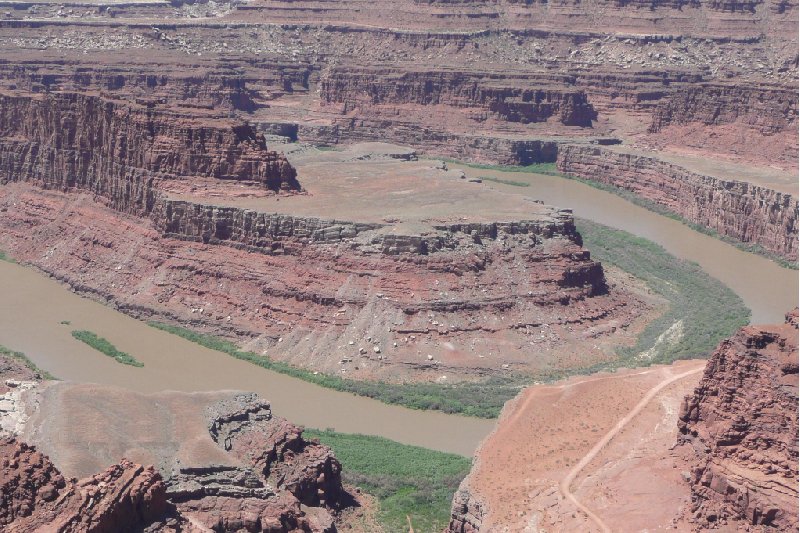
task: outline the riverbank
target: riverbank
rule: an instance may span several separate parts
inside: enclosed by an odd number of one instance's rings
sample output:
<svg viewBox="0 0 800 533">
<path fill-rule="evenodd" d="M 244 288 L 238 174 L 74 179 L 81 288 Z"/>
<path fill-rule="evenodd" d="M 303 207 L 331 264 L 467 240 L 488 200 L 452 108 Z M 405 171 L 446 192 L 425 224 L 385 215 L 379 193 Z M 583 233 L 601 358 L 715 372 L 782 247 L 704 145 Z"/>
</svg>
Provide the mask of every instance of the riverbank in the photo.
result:
<svg viewBox="0 0 800 533">
<path fill-rule="evenodd" d="M 497 418 L 506 401 L 514 397 L 526 386 L 532 383 L 550 382 L 571 376 L 628 367 L 667 363 L 682 359 L 703 358 L 720 340 L 729 336 L 749 320 L 749 311 L 735 293 L 690 262 L 676 258 L 654 243 L 628 233 L 580 219 L 578 226 L 586 246 L 599 261 L 610 264 L 643 281 L 650 289 L 669 303 L 666 312 L 646 326 L 634 345 L 617 347 L 617 359 L 601 362 L 587 367 L 565 368 L 554 367 L 538 374 L 495 377 L 473 383 L 447 385 L 432 383 L 409 383 L 401 384 L 377 381 L 359 381 L 302 369 L 269 358 L 269 354 L 260 354 L 240 349 L 234 342 L 193 331 L 185 327 L 151 321 L 150 326 L 267 369 L 307 381 L 317 385 L 415 409 L 432 410 L 483 418 Z"/>
<path fill-rule="evenodd" d="M 659 215 L 679 222 L 697 232 L 704 234 L 731 245 L 742 251 L 758 255 L 767 259 L 784 268 L 798 270 L 798 261 L 788 259 L 767 249 L 758 243 L 747 243 L 728 235 L 723 234 L 711 227 L 705 226 L 692 221 L 679 213 L 630 190 L 609 182 L 599 181 L 566 172 L 559 171 L 556 163 L 535 163 L 524 166 L 511 166 L 471 163 L 449 159 L 445 159 L 448 163 L 465 166 L 477 170 L 487 170 L 511 174 L 515 173 L 532 174 L 561 178 L 578 182 L 601 191 L 610 193 L 647 210 Z M 504 178 L 500 177 L 479 175 L 477 179 L 507 185 L 522 187 L 532 187 L 529 181 Z"/>
<path fill-rule="evenodd" d="M 491 177 L 527 184 L 527 188 L 485 180 L 484 186 L 518 197 L 526 197 L 553 205 L 568 205 L 577 217 L 622 230 L 654 242 L 676 257 L 696 263 L 707 273 L 732 289 L 751 311 L 751 324 L 780 322 L 786 310 L 797 305 L 798 281 L 797 271 L 782 266 L 762 256 L 744 251 L 728 243 L 692 229 L 671 217 L 667 217 L 635 204 L 621 196 L 575 179 L 554 175 L 554 164 L 525 167 L 504 167 L 492 165 L 473 165 L 451 163 L 448 167 L 463 171 L 470 180 Z"/>
</svg>

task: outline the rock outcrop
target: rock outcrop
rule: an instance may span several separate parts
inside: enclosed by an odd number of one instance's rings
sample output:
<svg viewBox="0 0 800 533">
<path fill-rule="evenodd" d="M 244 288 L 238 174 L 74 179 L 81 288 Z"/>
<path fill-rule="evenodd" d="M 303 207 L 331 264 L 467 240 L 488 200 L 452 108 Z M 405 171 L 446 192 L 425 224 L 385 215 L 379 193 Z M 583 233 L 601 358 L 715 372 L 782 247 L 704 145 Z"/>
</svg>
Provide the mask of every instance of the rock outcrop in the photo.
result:
<svg viewBox="0 0 800 533">
<path fill-rule="evenodd" d="M 137 103 L 113 100 L 86 93 L 12 94 L 0 94 L 0 183 L 15 181 L 31 182 L 48 189 L 65 190 L 75 189 L 88 191 L 105 200 L 115 209 L 136 214 L 148 213 L 156 202 L 158 185 L 161 181 L 212 179 L 254 183 L 276 192 L 300 190 L 295 171 L 283 155 L 268 150 L 264 138 L 250 126 L 213 115 L 181 114 L 149 102 Z"/>
<path fill-rule="evenodd" d="M 694 449 L 690 482 L 692 498 L 691 515 L 699 529 L 744 525 L 766 531 L 795 531 L 798 526 L 798 348 L 797 314 L 797 308 L 787 318 L 787 324 L 778 326 L 748 326 L 720 345 L 710 359 L 701 382 L 692 395 L 685 398 L 679 417 L 679 442 Z"/>
<path fill-rule="evenodd" d="M 477 533 L 481 531 L 485 512 L 482 503 L 475 495 L 470 492 L 468 484 L 468 478 L 466 478 L 454 495 L 451 510 L 451 519 L 448 526 L 447 533 Z"/>
<path fill-rule="evenodd" d="M 90 478 L 81 480 L 65 480 L 48 458 L 31 447 L 12 438 L 4 438 L 0 443 L 2 462 L 0 466 L 0 494 L 2 498 L 0 509 L 0 525 L 10 533 L 33 531 L 45 527 L 53 531 L 105 533 L 135 531 L 160 519 L 168 511 L 164 482 L 152 467 L 146 468 L 125 460 Z"/>
<path fill-rule="evenodd" d="M 502 121 L 525 123 L 555 121 L 566 126 L 590 126 L 597 115 L 582 91 L 570 87 L 565 83 L 558 84 L 557 77 L 542 76 L 541 87 L 531 86 L 537 81 L 531 77 L 491 76 L 461 71 L 440 71 L 435 72 L 345 68 L 335 70 L 327 74 L 320 82 L 320 95 L 323 106 L 337 107 L 341 113 L 348 114 L 357 109 L 379 107 L 384 106 L 390 111 L 408 104 L 423 106 L 445 106 L 468 110 L 472 119 L 481 122 L 492 116 Z"/>
<path fill-rule="evenodd" d="M 697 173 L 677 165 L 651 157 L 596 147 L 564 146 L 559 150 L 557 168 L 562 172 L 591 181 L 614 186 L 631 192 L 693 223 L 750 245 L 756 245 L 773 254 L 792 260 L 798 259 L 798 199 L 789 194 L 781 193 L 769 188 L 742 181 L 727 180 Z"/>
<path fill-rule="evenodd" d="M 269 404 L 253 394 L 216 393 L 211 396 L 166 393 L 154 401 L 163 410 L 180 409 L 181 423 L 159 430 L 169 432 L 176 430 L 182 441 L 166 444 L 140 433 L 110 436 L 106 445 L 119 438 L 124 447 L 134 441 L 133 450 L 161 458 L 161 472 L 124 460 L 98 474 L 78 480 L 66 478 L 44 453 L 8 435 L 0 438 L 0 530 L 16 533 L 47 528 L 64 533 L 146 531 L 150 533 L 194 531 L 273 533 L 293 531 L 336 532 L 335 517 L 345 504 L 340 465 L 328 447 L 303 439 L 301 428 L 272 415 Z M 86 388 L 91 392 L 79 401 L 116 409 L 116 395 L 132 394 L 107 388 L 67 384 L 55 387 L 55 395 L 74 392 L 79 399 Z M 93 455 L 69 442 L 58 442 L 53 450 L 65 462 L 64 470 L 93 461 Z M 90 423 L 108 425 L 103 416 L 116 417 L 106 409 L 106 415 L 95 413 Z M 58 415 L 51 413 L 42 416 L 65 416 L 78 423 L 80 416 L 67 409 Z M 149 415 L 134 410 L 125 414 L 132 419 Z M 173 419 L 179 413 L 171 410 L 166 419 Z M 52 448 L 52 443 L 45 439 L 43 446 Z M 148 398 L 135 397 L 132 404 Z"/>
<path fill-rule="evenodd" d="M 742 87 L 735 84 L 717 84 L 705 83 L 685 87 L 673 94 L 659 105 L 654 113 L 650 131 L 657 132 L 672 125 L 681 125 L 695 122 L 705 125 L 718 125 L 737 123 L 743 123 L 756 134 L 769 136 L 789 130 L 795 130 L 798 118 L 797 101 L 792 97 L 795 91 L 781 86 L 764 86 Z"/>
<path fill-rule="evenodd" d="M 226 532 L 249 531 L 295 531 L 334 532 L 335 528 L 331 511 L 341 508 L 344 494 L 340 478 L 341 467 L 329 448 L 302 438 L 302 429 L 272 415 L 269 404 L 254 394 L 239 394 L 207 407 L 208 430 L 212 439 L 235 459 L 241 462 L 242 466 L 220 465 L 182 466 L 167 479 L 167 497 L 175 505 L 178 516 L 214 530 Z"/>
<path fill-rule="evenodd" d="M 303 439 L 301 429 L 285 420 L 272 416 L 269 403 L 263 401 L 254 394 L 236 396 L 229 400 L 221 402 L 211 408 L 209 431 L 214 441 L 235 456 L 252 465 L 264 480 L 280 490 L 287 490 L 304 505 L 337 507 L 342 503 L 341 466 L 329 448 Z"/>
<path fill-rule="evenodd" d="M 86 294 L 94 295 L 137 317 L 191 323 L 194 328 L 248 340 L 248 349 L 313 370 L 362 378 L 401 379 L 402 375 L 436 379 L 445 371 L 454 379 L 535 368 L 551 359 L 549 354 L 581 336 L 585 330 L 608 322 L 601 339 L 634 318 L 629 295 L 608 291 L 603 267 L 582 247 L 571 213 L 543 207 L 538 219 L 491 223 L 441 223 L 412 228 L 390 223 L 367 223 L 272 214 L 252 210 L 164 199 L 158 202 L 149 219 L 126 218 L 79 195 L 70 195 L 67 208 L 62 194 L 15 183 L 0 200 L 3 247 L 21 261 L 29 261 Z M 441 344 L 446 341 L 476 354 L 468 359 Z M 496 359 L 492 338 L 505 344 L 501 362 Z M 536 356 L 531 358 L 530 343 L 537 345 Z M 58 253 L 46 254 L 58 242 Z M 63 235 L 81 236 L 64 242 Z M 141 283 L 156 278 L 159 283 Z M 127 253 L 135 245 L 137 254 Z"/>
</svg>

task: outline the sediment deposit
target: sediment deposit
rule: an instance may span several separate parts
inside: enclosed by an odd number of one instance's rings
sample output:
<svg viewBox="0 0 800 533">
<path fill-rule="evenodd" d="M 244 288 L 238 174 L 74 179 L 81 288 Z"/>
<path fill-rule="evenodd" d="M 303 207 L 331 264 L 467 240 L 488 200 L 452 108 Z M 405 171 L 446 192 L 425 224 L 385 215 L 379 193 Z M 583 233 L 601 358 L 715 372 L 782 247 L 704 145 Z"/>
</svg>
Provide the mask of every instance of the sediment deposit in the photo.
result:
<svg viewBox="0 0 800 533">
<path fill-rule="evenodd" d="M 240 208 L 161 200 L 147 219 L 126 216 L 94 202 L 84 194 L 44 191 L 27 183 L 5 186 L 2 248 L 64 281 L 83 294 L 94 295 L 135 316 L 192 324 L 194 328 L 238 337 L 249 349 L 311 369 L 363 378 L 399 379 L 405 375 L 425 379 L 464 379 L 493 374 L 542 369 L 555 363 L 555 355 L 569 350 L 588 335 L 597 341 L 595 351 L 579 352 L 582 357 L 559 361 L 559 365 L 579 365 L 595 357 L 614 357 L 607 343 L 626 334 L 620 331 L 638 322 L 632 302 L 640 300 L 619 290 L 609 291 L 603 269 L 582 247 L 570 213 L 529 203 L 538 213 L 535 219 L 501 222 L 424 223 L 356 222 L 266 213 Z M 530 346 L 537 346 L 536 357 L 531 357 Z"/>
<path fill-rule="evenodd" d="M 796 437 L 798 430 L 798 353 L 797 308 L 787 318 L 786 325 L 746 327 L 720 345 L 710 359 L 701 382 L 692 394 L 685 398 L 679 416 L 679 443 L 692 450 L 690 483 L 692 503 L 687 513 L 701 530 L 722 527 L 751 527 L 766 530 L 791 531 L 798 528 L 798 450 Z"/>
</svg>

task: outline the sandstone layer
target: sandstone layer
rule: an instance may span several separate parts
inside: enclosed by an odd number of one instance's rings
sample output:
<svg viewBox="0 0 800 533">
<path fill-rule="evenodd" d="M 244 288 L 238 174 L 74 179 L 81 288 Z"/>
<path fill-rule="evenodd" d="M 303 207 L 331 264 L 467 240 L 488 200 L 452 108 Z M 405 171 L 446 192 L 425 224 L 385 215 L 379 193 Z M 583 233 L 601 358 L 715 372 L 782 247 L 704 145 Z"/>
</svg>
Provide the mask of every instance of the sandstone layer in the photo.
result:
<svg viewBox="0 0 800 533">
<path fill-rule="evenodd" d="M 14 532 L 32 531 L 45 527 L 53 531 L 72 532 L 94 532 L 132 531 L 149 525 L 166 513 L 167 507 L 164 482 L 153 469 L 123 461 L 90 478 L 79 480 L 66 480 L 48 458 L 33 448 L 12 438 L 5 437 L 0 442 L 3 458 L 0 473 L 0 491 L 3 497 L 0 522 L 5 531 Z"/>
<path fill-rule="evenodd" d="M 786 325 L 746 327 L 720 345 L 711 357 L 699 386 L 683 401 L 679 421 L 679 442 L 693 451 L 690 482 L 692 503 L 689 514 L 699 529 L 747 527 L 760 531 L 792 531 L 798 528 L 798 350 L 797 309 L 787 316 Z"/>
<path fill-rule="evenodd" d="M 140 2 L 63 6 L 58 2 L 10 3 L 0 21 L 0 87 L 3 91 L 2 179 L 52 181 L 51 186 L 84 186 L 114 203 L 127 193 L 144 209 L 156 206 L 148 185 L 191 192 L 197 180 L 224 196 L 244 184 L 277 192 L 300 189 L 290 165 L 266 148 L 262 135 L 326 145 L 382 140 L 409 145 L 428 154 L 499 164 L 554 163 L 563 147 L 624 143 L 649 152 L 648 158 L 663 159 L 655 150 L 727 161 L 752 169 L 772 167 L 793 179 L 797 166 L 797 2 L 613 2 L 441 1 L 340 2 L 260 0 L 248 2 Z M 697 215 L 698 224 L 793 260 L 796 256 L 796 233 L 780 219 L 743 229 L 747 206 L 731 202 L 729 215 Z M 66 132 L 85 127 L 101 133 L 45 140 L 43 132 L 56 126 Z M 666 166 L 662 178 L 674 188 L 681 188 L 683 170 Z M 81 152 L 73 157 L 52 151 L 63 141 Z M 749 181 L 734 169 L 720 179 Z M 101 185 L 96 174 L 106 174 L 112 181 Z M 29 154 L 21 147 L 28 143 L 37 147 Z"/>
<path fill-rule="evenodd" d="M 691 222 L 743 243 L 760 246 L 772 254 L 794 261 L 798 256 L 798 221 L 799 205 L 797 195 L 778 192 L 770 188 L 743 181 L 722 179 L 694 172 L 675 164 L 652 157 L 597 147 L 568 146 L 560 149 L 556 166 L 560 171 L 583 179 L 624 189 Z"/>
<path fill-rule="evenodd" d="M 267 150 L 265 139 L 249 126 L 217 118 L 176 114 L 163 109 L 154 109 L 154 103 L 138 104 L 114 101 L 83 93 L 53 93 L 45 95 L 0 95 L 0 170 L 2 182 L 17 181 L 34 182 L 45 188 L 87 190 L 104 199 L 114 208 L 131 213 L 147 213 L 152 209 L 159 181 L 211 178 L 221 180 L 239 180 L 259 184 L 273 191 L 300 190 L 295 171 L 282 155 Z"/>
<path fill-rule="evenodd" d="M 231 393 L 141 395 L 115 388 L 66 384 L 41 384 L 28 390 L 16 408 L 24 412 L 25 425 L 0 440 L 3 459 L 0 471 L 0 493 L 3 497 L 0 524 L 5 532 L 48 530 L 68 532 L 167 531 L 273 532 L 290 531 L 336 531 L 335 519 L 347 498 L 342 488 L 339 463 L 328 448 L 302 438 L 302 429 L 272 415 L 269 404 L 253 394 Z M 125 459 L 105 469 L 108 459 L 123 455 L 158 466 L 145 467 Z M 2 421 L 14 414 L 3 408 Z M 32 447 L 19 439 L 38 443 Z M 91 473 L 102 467 L 100 475 Z"/>
<path fill-rule="evenodd" d="M 191 323 L 194 328 L 241 338 L 249 349 L 311 369 L 363 377 L 398 379 L 403 375 L 429 379 L 445 374 L 455 378 L 548 368 L 556 354 L 584 338 L 611 339 L 616 328 L 630 325 L 635 317 L 630 295 L 607 291 L 602 267 L 580 247 L 570 215 L 548 221 L 456 226 L 407 235 L 371 230 L 356 233 L 355 224 L 213 208 L 199 210 L 203 217 L 190 218 L 189 213 L 174 211 L 171 232 L 164 232 L 139 219 L 125 219 L 79 195 L 69 199 L 28 188 L 18 188 L 5 197 L 3 249 L 65 281 L 81 293 L 98 296 L 134 316 Z M 590 357 L 604 357 L 602 350 L 562 364 L 582 364 Z M 530 345 L 539 347 L 538 356 L 531 359 Z M 260 225 L 262 236 L 248 229 Z M 498 341 L 506 348 L 505 353 L 494 347 Z M 63 234 L 77 236 L 64 242 Z"/>
</svg>

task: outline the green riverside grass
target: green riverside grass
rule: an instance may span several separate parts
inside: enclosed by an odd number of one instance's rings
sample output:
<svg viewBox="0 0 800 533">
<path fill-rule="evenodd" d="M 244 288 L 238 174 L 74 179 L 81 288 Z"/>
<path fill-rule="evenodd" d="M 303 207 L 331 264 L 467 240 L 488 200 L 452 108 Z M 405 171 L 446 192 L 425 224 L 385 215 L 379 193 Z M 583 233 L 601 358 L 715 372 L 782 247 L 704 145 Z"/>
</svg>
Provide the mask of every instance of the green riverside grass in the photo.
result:
<svg viewBox="0 0 800 533">
<path fill-rule="evenodd" d="M 705 273 L 696 264 L 676 258 L 656 244 L 623 231 L 580 220 L 578 226 L 594 258 L 617 267 L 646 282 L 651 289 L 669 301 L 669 310 L 645 329 L 634 347 L 619 348 L 617 360 L 586 368 L 546 371 L 530 376 L 517 375 L 492 377 L 478 382 L 447 385 L 428 383 L 390 383 L 377 381 L 358 381 L 298 368 L 240 348 L 233 342 L 179 326 L 149 321 L 151 326 L 179 336 L 208 348 L 222 352 L 265 368 L 326 387 L 416 409 L 427 409 L 482 418 L 497 418 L 505 402 L 533 381 L 548 382 L 570 376 L 627 366 L 642 366 L 654 363 L 667 363 L 679 359 L 707 357 L 716 345 L 748 322 L 750 313 L 739 297 L 725 285 Z M 646 360 L 640 360 L 637 355 L 653 346 L 659 335 L 683 318 L 684 334 L 680 342 L 664 346 Z"/>
<path fill-rule="evenodd" d="M 494 177 L 486 176 L 479 176 L 478 179 L 485 181 L 495 182 L 507 185 L 519 187 L 529 187 L 530 183 L 526 182 L 511 180 L 503 179 Z"/>
<path fill-rule="evenodd" d="M 10 349 L 0 344 L 0 356 L 10 357 L 20 361 L 40 378 L 46 380 L 56 380 L 58 379 L 48 372 L 41 369 L 22 352 L 10 350 Z"/>
<path fill-rule="evenodd" d="M 748 323 L 751 313 L 739 296 L 725 285 L 709 275 L 696 263 L 675 258 L 662 247 L 646 239 L 583 219 L 577 219 L 575 224 L 583 237 L 585 247 L 590 250 L 593 258 L 607 265 L 612 265 L 644 281 L 650 289 L 669 301 L 669 309 L 661 316 L 650 323 L 639 337 L 635 346 L 618 349 L 619 364 L 630 366 L 643 363 L 636 356 L 654 345 L 658 337 L 678 321 L 683 320 L 683 335 L 677 342 L 664 347 L 646 361 L 652 363 L 669 363 L 676 360 L 705 357 L 723 340 Z"/>
<path fill-rule="evenodd" d="M 450 517 L 450 509 L 453 495 L 461 481 L 470 470 L 471 460 L 461 456 L 403 444 L 380 437 L 305 429 L 304 434 L 305 438 L 316 438 L 331 448 L 342 465 L 342 473 L 344 481 L 361 489 L 377 498 L 380 504 L 377 518 L 386 532 L 408 531 L 406 515 L 410 518 L 414 530 L 421 533 L 441 532 L 447 525 Z"/>
<path fill-rule="evenodd" d="M 113 358 L 120 363 L 136 367 L 142 367 L 145 365 L 130 355 L 117 349 L 114 345 L 104 338 L 99 336 L 92 332 L 87 330 L 76 330 L 71 332 L 72 336 L 76 339 L 81 341 L 100 352 L 108 356 Z"/>
<path fill-rule="evenodd" d="M 198 333 L 184 327 L 152 321 L 150 326 L 176 335 L 210 349 L 219 351 L 239 359 L 247 361 L 267 369 L 307 381 L 324 387 L 372 398 L 388 404 L 395 404 L 421 410 L 437 410 L 453 414 L 461 414 L 481 418 L 496 418 L 506 400 L 515 396 L 523 386 L 519 381 L 507 378 L 495 378 L 479 383 L 469 383 L 450 385 L 419 383 L 396 384 L 377 381 L 359 381 L 321 373 L 315 374 L 311 371 L 295 367 L 280 361 L 276 361 L 250 351 L 241 350 L 235 343 L 212 335 Z"/>
<path fill-rule="evenodd" d="M 0 261 L 3 261 L 11 263 L 16 263 L 16 261 L 4 252 L 0 250 Z"/>
</svg>

